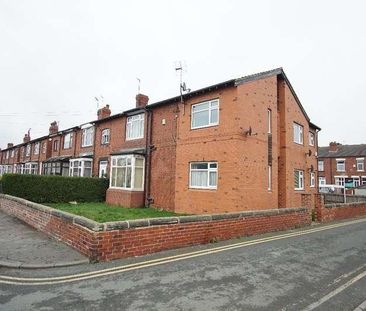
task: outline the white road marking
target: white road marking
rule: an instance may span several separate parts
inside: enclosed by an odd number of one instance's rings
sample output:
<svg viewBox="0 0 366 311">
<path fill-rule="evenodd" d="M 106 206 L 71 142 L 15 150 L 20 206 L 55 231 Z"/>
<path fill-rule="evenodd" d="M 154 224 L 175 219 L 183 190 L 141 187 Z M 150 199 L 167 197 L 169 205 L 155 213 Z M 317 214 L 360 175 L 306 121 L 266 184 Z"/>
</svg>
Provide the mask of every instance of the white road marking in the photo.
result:
<svg viewBox="0 0 366 311">
<path fill-rule="evenodd" d="M 318 307 L 322 304 L 338 294 L 361 279 L 366 276 L 366 271 L 364 271 L 352 279 L 334 290 L 319 300 L 313 303 L 304 309 L 302 310 L 305 311 L 309 311 L 313 310 Z"/>
<path fill-rule="evenodd" d="M 128 271 L 136 270 L 159 265 L 192 258 L 213 254 L 230 250 L 274 241 L 311 234 L 336 228 L 343 227 L 358 223 L 366 222 L 366 218 L 357 220 L 319 227 L 311 229 L 307 229 L 297 232 L 293 232 L 275 236 L 248 241 L 241 242 L 214 248 L 187 253 L 155 259 L 147 261 L 95 271 L 57 277 L 30 278 L 14 277 L 4 275 L 0 275 L 0 284 L 23 285 L 47 285 L 67 283 L 100 277 L 116 274 Z"/>
</svg>

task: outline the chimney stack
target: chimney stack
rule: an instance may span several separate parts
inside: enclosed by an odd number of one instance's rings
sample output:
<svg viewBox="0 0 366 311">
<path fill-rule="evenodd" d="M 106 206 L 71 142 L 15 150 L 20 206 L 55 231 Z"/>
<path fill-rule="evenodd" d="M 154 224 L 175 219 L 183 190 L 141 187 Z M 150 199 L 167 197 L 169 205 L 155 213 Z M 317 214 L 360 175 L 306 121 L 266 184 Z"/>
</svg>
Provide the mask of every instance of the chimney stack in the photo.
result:
<svg viewBox="0 0 366 311">
<path fill-rule="evenodd" d="M 336 152 L 338 149 L 338 145 L 340 145 L 340 144 L 334 141 L 335 142 L 330 142 L 329 145 L 330 149 L 329 150 L 333 152 Z"/>
<path fill-rule="evenodd" d="M 111 115 L 111 111 L 108 104 L 106 106 L 100 109 L 99 108 L 97 112 L 98 120 L 106 118 L 110 116 Z"/>
<path fill-rule="evenodd" d="M 49 128 L 49 132 L 50 136 L 52 134 L 56 134 L 58 131 L 58 125 L 56 121 L 55 121 L 51 123 Z"/>
<path fill-rule="evenodd" d="M 8 143 L 7 146 L 7 148 L 11 148 L 15 145 L 12 143 Z"/>
<path fill-rule="evenodd" d="M 148 105 L 149 97 L 147 95 L 141 94 L 137 94 L 136 97 L 136 108 L 142 108 L 146 107 L 147 103 Z"/>
<path fill-rule="evenodd" d="M 27 143 L 31 140 L 30 136 L 26 133 L 23 139 L 23 143 Z"/>
</svg>

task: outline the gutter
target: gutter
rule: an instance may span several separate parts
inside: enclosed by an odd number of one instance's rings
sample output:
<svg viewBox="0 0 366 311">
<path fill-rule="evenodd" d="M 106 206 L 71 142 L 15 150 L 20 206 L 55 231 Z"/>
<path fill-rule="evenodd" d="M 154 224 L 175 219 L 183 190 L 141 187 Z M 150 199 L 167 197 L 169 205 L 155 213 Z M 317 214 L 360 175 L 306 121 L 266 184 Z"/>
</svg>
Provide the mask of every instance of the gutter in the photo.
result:
<svg viewBox="0 0 366 311">
<path fill-rule="evenodd" d="M 152 140 L 152 110 L 144 108 L 147 114 L 147 124 L 146 135 L 145 148 L 146 152 L 145 171 L 146 173 L 144 177 L 144 193 L 145 199 L 144 197 L 145 206 L 149 208 L 153 200 L 150 196 L 151 192 L 151 158 L 152 144 L 151 146 Z"/>
</svg>

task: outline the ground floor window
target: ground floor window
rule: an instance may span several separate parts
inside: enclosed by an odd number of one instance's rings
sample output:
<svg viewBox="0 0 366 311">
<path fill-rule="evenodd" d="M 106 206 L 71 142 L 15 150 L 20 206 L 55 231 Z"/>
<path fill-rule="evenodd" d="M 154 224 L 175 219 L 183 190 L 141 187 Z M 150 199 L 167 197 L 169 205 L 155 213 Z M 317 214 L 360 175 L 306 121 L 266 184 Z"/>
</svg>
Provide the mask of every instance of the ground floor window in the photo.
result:
<svg viewBox="0 0 366 311">
<path fill-rule="evenodd" d="M 326 183 L 326 178 L 324 177 L 320 177 L 318 178 L 319 184 L 319 186 L 327 184 Z"/>
<path fill-rule="evenodd" d="M 107 168 L 108 162 L 103 160 L 99 162 L 99 175 L 98 173 L 99 178 L 107 178 L 108 174 L 107 173 Z"/>
<path fill-rule="evenodd" d="M 190 182 L 189 184 L 190 188 L 207 189 L 217 189 L 218 162 L 190 162 Z"/>
<path fill-rule="evenodd" d="M 68 173 L 69 167 L 69 163 L 67 162 L 63 162 L 57 161 L 55 162 L 49 162 L 43 163 L 43 174 L 46 175 L 57 175 L 68 176 L 69 172 Z"/>
<path fill-rule="evenodd" d="M 315 173 L 314 172 L 310 172 L 310 187 L 315 187 Z"/>
<path fill-rule="evenodd" d="M 110 184 L 110 188 L 118 188 L 132 190 L 143 190 L 144 181 L 144 157 L 137 155 L 122 155 L 120 156 L 113 156 L 111 159 Z"/>
<path fill-rule="evenodd" d="M 78 159 L 74 159 L 70 160 L 69 175 L 69 176 L 80 177 L 91 177 L 92 175 L 92 159 L 85 159 L 82 158 Z"/>
<path fill-rule="evenodd" d="M 360 186 L 360 177 L 356 176 L 351 177 L 353 178 L 353 187 L 355 187 L 355 188 L 359 186 Z"/>
<path fill-rule="evenodd" d="M 366 176 L 362 176 L 361 179 L 361 183 L 362 185 L 366 184 Z"/>
<path fill-rule="evenodd" d="M 31 162 L 24 164 L 24 174 L 33 174 L 33 175 L 38 173 L 38 163 Z"/>
<path fill-rule="evenodd" d="M 344 186 L 345 184 L 345 176 L 335 176 L 335 184 L 340 186 Z"/>
<path fill-rule="evenodd" d="M 304 190 L 304 171 L 302 170 L 295 170 L 294 173 L 294 189 L 297 190 Z"/>
</svg>

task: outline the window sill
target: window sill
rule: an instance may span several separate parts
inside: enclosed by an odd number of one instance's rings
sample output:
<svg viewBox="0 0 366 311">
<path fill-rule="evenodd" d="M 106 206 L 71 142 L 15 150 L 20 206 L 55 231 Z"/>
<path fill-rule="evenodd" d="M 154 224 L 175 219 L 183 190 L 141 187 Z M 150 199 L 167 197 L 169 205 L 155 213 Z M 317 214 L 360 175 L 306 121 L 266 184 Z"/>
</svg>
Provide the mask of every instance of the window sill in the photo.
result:
<svg viewBox="0 0 366 311">
<path fill-rule="evenodd" d="M 143 136 L 141 137 L 131 138 L 127 138 L 124 140 L 129 141 L 130 141 L 142 139 L 145 137 Z"/>
<path fill-rule="evenodd" d="M 299 189 L 296 188 L 293 190 L 298 191 L 304 191 L 306 189 L 302 188 L 303 189 L 297 188 Z"/>
<path fill-rule="evenodd" d="M 294 142 L 295 144 L 300 146 L 304 146 L 304 143 L 295 142 L 294 140 Z"/>
<path fill-rule="evenodd" d="M 194 190 L 208 190 L 212 191 L 213 190 L 217 190 L 217 187 L 193 187 L 191 186 L 187 189 Z"/>
<path fill-rule="evenodd" d="M 216 124 L 212 124 L 198 127 L 192 127 L 191 125 L 191 130 L 195 130 L 207 128 L 212 127 L 216 127 L 220 124 L 218 123 L 214 123 Z"/>
<path fill-rule="evenodd" d="M 142 189 L 133 189 L 129 188 L 115 187 L 111 187 L 111 186 L 107 189 L 110 190 L 108 189 L 114 190 L 118 190 L 128 192 L 144 192 L 144 190 Z"/>
</svg>

